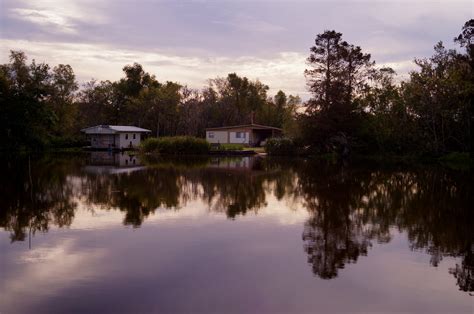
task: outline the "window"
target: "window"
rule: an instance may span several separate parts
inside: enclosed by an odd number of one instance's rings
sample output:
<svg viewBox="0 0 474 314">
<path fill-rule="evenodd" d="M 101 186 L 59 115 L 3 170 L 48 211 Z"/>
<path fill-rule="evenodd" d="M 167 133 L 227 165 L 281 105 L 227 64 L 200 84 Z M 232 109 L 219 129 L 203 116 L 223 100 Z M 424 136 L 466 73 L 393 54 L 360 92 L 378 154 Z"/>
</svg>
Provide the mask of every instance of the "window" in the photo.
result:
<svg viewBox="0 0 474 314">
<path fill-rule="evenodd" d="M 208 138 L 214 138 L 214 132 L 208 132 Z"/>
<path fill-rule="evenodd" d="M 136 134 L 133 134 L 133 139 L 136 139 Z"/>
<path fill-rule="evenodd" d="M 236 132 L 236 138 L 244 138 L 245 140 L 246 136 L 246 133 L 244 132 Z"/>
<path fill-rule="evenodd" d="M 128 140 L 128 134 L 125 134 L 125 139 Z"/>
</svg>

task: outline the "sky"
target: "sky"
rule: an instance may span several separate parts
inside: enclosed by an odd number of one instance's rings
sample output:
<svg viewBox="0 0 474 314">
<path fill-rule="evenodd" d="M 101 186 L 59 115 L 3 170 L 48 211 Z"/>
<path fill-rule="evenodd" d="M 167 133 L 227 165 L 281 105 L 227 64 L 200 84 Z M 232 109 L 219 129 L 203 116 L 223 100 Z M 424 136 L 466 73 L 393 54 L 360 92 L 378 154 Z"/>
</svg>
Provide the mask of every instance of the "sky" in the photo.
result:
<svg viewBox="0 0 474 314">
<path fill-rule="evenodd" d="M 441 40 L 449 47 L 453 46 L 452 39 L 460 33 L 463 24 L 474 15 L 474 1 L 452 0 L 429 1 L 425 0 L 402 0 L 394 1 L 372 0 L 348 0 L 322 1 L 282 0 L 278 1 L 262 0 L 186 0 L 0 0 L 0 63 L 8 62 L 9 50 L 21 50 L 37 62 L 45 62 L 53 66 L 61 63 L 72 65 L 79 83 L 84 83 L 90 80 L 116 80 L 123 76 L 122 67 L 137 62 L 143 65 L 145 71 L 155 74 L 159 81 L 175 81 L 193 88 L 201 88 L 207 85 L 207 80 L 233 72 L 251 79 L 258 79 L 270 86 L 270 94 L 276 93 L 279 89 L 291 94 L 298 94 L 304 99 L 309 97 L 304 75 L 309 49 L 318 33 L 333 29 L 343 34 L 343 39 L 369 53 L 379 66 L 390 66 L 396 70 L 402 80 L 414 68 L 413 59 L 430 56 L 436 43 Z"/>
</svg>

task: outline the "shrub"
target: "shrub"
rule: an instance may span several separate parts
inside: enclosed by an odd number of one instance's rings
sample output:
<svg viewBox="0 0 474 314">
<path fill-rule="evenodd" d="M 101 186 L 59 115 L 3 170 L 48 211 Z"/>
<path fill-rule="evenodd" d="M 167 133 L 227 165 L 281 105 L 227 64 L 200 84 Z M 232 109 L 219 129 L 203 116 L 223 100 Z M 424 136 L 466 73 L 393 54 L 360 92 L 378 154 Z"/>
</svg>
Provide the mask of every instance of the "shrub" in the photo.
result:
<svg viewBox="0 0 474 314">
<path fill-rule="evenodd" d="M 207 154 L 210 148 L 210 144 L 204 139 L 187 136 L 178 136 L 176 137 L 171 137 L 149 138 L 145 140 L 141 143 L 140 150 L 145 153 L 155 153 L 167 155 L 198 155 Z"/>
<path fill-rule="evenodd" d="M 296 155 L 297 153 L 297 148 L 293 140 L 292 140 L 288 138 L 271 138 L 266 141 L 265 145 L 265 149 L 266 153 L 270 155 L 281 156 L 285 156 Z"/>
</svg>

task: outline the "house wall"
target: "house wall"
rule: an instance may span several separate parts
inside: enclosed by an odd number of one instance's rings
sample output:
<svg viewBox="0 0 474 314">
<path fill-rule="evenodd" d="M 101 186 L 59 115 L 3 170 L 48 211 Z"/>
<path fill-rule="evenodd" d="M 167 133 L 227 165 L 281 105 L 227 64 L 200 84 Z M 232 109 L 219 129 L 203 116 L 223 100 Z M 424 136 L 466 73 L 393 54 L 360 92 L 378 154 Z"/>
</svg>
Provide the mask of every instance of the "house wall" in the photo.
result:
<svg viewBox="0 0 474 314">
<path fill-rule="evenodd" d="M 206 139 L 209 143 L 214 144 L 215 144 L 219 143 L 224 144 L 228 143 L 228 132 L 226 131 L 206 131 Z M 211 132 L 214 136 L 212 138 L 209 136 Z"/>
<path fill-rule="evenodd" d="M 116 135 L 118 139 L 117 142 L 117 147 L 121 148 L 128 148 L 131 146 L 134 148 L 138 147 L 141 141 L 141 135 L 142 134 L 138 133 L 128 132 L 130 133 L 120 133 Z M 133 138 L 134 136 L 135 134 L 135 138 Z"/>
<path fill-rule="evenodd" d="M 94 135 L 90 135 L 91 143 L 91 147 L 96 148 L 105 148 L 114 147 L 114 135 L 112 134 L 92 134 Z"/>
<path fill-rule="evenodd" d="M 240 131 L 236 132 L 232 131 L 229 134 L 229 142 L 233 144 L 249 144 L 250 136 L 250 132 L 246 131 Z M 241 132 L 243 137 L 239 138 L 237 138 L 237 133 L 240 132 Z"/>
<path fill-rule="evenodd" d="M 252 133 L 250 129 L 244 128 L 231 128 L 233 129 L 219 130 L 212 130 L 206 131 L 206 140 L 210 143 L 219 143 L 223 144 L 227 143 L 238 144 L 243 144 L 247 145 L 251 143 L 251 135 Z M 245 134 L 245 138 L 237 138 L 237 132 L 241 132 Z M 214 133 L 214 138 L 209 138 L 209 133 Z"/>
<path fill-rule="evenodd" d="M 256 145 L 266 138 L 272 137 L 272 133 L 276 136 L 282 135 L 280 131 L 269 129 L 261 129 L 245 127 L 237 127 L 233 128 L 228 128 L 220 130 L 210 130 L 206 131 L 206 138 L 209 143 L 221 143 L 242 144 L 251 146 Z M 243 132 L 245 135 L 245 137 L 237 138 L 237 132 Z M 209 133 L 214 133 L 214 138 L 209 138 Z"/>
</svg>

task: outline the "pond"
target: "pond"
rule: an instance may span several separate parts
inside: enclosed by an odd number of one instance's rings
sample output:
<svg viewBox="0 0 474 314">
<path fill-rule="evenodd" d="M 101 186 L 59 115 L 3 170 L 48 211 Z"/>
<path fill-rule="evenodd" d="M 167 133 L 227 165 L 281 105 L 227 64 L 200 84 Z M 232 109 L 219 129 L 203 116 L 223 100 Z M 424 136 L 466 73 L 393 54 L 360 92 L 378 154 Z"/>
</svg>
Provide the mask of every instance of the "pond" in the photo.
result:
<svg viewBox="0 0 474 314">
<path fill-rule="evenodd" d="M 59 154 L 40 156 L 3 156 L 0 188 L 0 313 L 152 313 L 156 312 L 273 313 L 408 312 L 473 313 L 474 289 L 474 211 L 471 173 L 432 166 L 381 165 L 352 163 L 348 164 L 256 157 L 234 158 L 182 158 L 142 160 L 136 156 L 100 152 L 87 154 Z"/>
</svg>

